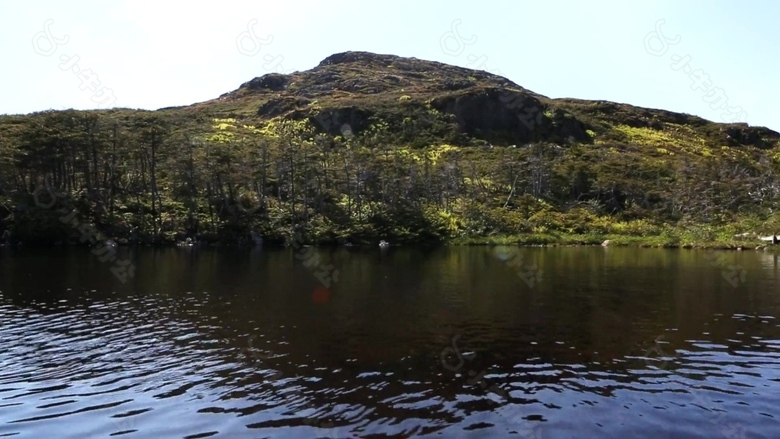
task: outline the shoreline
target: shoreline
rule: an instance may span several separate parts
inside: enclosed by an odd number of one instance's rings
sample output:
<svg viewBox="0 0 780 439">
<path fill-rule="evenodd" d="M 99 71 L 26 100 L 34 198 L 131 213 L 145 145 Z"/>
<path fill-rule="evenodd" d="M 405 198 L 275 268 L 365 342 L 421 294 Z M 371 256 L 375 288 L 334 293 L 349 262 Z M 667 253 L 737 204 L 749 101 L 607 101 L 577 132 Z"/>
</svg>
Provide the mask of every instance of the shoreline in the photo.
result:
<svg viewBox="0 0 780 439">
<path fill-rule="evenodd" d="M 557 234 L 523 234 L 480 237 L 469 237 L 453 238 L 441 241 L 418 241 L 414 243 L 391 243 L 391 247 L 410 247 L 415 248 L 457 246 L 511 246 L 533 248 L 582 247 L 660 248 L 667 249 L 720 250 L 738 251 L 759 250 L 770 252 L 775 251 L 780 252 L 780 245 L 775 245 L 756 239 L 720 239 L 705 241 L 694 241 L 664 236 L 599 235 Z M 144 247 L 149 248 L 228 248 L 232 249 L 269 248 L 273 249 L 309 247 L 332 248 L 362 248 L 378 246 L 376 242 L 363 242 L 346 244 L 334 241 L 288 243 L 272 241 L 254 245 L 245 243 L 229 242 L 199 242 L 188 246 L 182 242 L 129 242 L 123 239 L 117 239 L 114 246 L 132 248 Z M 0 248 L 90 248 L 96 246 L 85 243 L 56 242 L 58 243 L 32 243 L 0 244 Z"/>
<path fill-rule="evenodd" d="M 616 247 L 651 248 L 719 250 L 770 250 L 774 247 L 780 248 L 757 239 L 721 239 L 702 241 L 686 240 L 661 236 L 602 235 L 587 235 L 563 234 L 558 236 L 552 235 L 524 235 L 493 237 L 467 238 L 454 239 L 452 243 L 456 245 L 484 245 L 488 246 L 503 245 L 515 245 L 523 247 L 562 247 L 593 246 Z"/>
</svg>

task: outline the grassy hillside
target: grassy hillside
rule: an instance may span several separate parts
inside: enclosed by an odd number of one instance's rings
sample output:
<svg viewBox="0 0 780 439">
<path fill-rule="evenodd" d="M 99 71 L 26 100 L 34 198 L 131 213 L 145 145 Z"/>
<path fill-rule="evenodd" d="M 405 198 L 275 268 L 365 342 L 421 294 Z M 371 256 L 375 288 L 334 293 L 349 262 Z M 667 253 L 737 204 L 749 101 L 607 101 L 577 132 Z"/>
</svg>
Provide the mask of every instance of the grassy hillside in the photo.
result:
<svg viewBox="0 0 780 439">
<path fill-rule="evenodd" d="M 780 233 L 780 214 L 775 213 L 780 194 L 780 134 L 766 128 L 714 123 L 694 116 L 603 101 L 546 98 L 493 74 L 427 61 L 361 52 L 331 55 L 312 70 L 287 75 L 267 74 L 213 100 L 188 106 L 155 110 L 47 111 L 26 115 L 0 116 L 0 232 L 5 240 L 30 244 L 83 243 L 85 230 L 122 241 L 168 244 L 191 236 L 210 243 L 235 244 L 246 242 L 251 231 L 279 244 L 298 238 L 312 243 L 375 242 L 382 238 L 401 243 L 440 242 L 598 243 L 608 238 L 615 244 L 754 246 L 760 243 L 751 237 L 733 238 L 739 232 Z"/>
</svg>

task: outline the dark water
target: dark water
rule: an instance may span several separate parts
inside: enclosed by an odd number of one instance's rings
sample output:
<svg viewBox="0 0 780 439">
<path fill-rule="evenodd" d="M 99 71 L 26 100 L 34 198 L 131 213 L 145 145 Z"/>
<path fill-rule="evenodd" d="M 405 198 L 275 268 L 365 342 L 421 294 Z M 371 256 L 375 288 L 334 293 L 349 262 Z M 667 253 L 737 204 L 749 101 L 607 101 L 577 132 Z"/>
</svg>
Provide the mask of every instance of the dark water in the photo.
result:
<svg viewBox="0 0 780 439">
<path fill-rule="evenodd" d="M 600 248 L 519 249 L 520 263 L 508 249 L 456 248 L 426 250 L 387 248 L 320 250 L 304 257 L 292 250 L 232 251 L 177 249 L 118 250 L 136 269 L 124 284 L 95 255 L 86 250 L 0 250 L 0 437 L 39 438 L 133 437 L 162 438 L 468 437 L 565 438 L 780 438 L 780 296 L 777 255 L 752 251 L 709 254 L 701 251 Z M 333 263 L 332 284 L 326 289 L 314 274 Z"/>
</svg>

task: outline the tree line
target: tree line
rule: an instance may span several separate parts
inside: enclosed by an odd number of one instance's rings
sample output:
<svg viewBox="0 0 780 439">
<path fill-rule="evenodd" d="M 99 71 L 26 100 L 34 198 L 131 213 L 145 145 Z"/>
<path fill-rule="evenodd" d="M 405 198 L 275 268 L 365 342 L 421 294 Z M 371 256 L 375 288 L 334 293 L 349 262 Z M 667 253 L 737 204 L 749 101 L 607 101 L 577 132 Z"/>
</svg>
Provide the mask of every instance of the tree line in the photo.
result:
<svg viewBox="0 0 780 439">
<path fill-rule="evenodd" d="M 691 224 L 731 224 L 742 221 L 774 228 L 780 184 L 776 151 L 749 147 L 718 148 L 690 151 L 670 145 L 663 149 L 611 140 L 589 144 L 558 144 L 546 142 L 506 146 L 427 145 L 410 147 L 395 140 L 392 128 L 378 120 L 365 132 L 335 136 L 318 132 L 310 121 L 274 119 L 257 126 L 231 118 L 197 118 L 174 113 L 113 111 L 102 112 L 54 111 L 0 118 L 0 231 L 6 239 L 34 243 L 75 242 L 79 233 L 57 219 L 57 207 L 41 207 L 32 195 L 44 188 L 60 195 L 105 236 L 122 241 L 163 244 L 190 239 L 227 244 L 246 243 L 253 232 L 271 242 L 291 242 L 296 236 L 311 243 L 368 242 L 385 238 L 399 242 L 443 241 L 449 239 L 524 234 L 652 233 L 668 226 Z"/>
</svg>

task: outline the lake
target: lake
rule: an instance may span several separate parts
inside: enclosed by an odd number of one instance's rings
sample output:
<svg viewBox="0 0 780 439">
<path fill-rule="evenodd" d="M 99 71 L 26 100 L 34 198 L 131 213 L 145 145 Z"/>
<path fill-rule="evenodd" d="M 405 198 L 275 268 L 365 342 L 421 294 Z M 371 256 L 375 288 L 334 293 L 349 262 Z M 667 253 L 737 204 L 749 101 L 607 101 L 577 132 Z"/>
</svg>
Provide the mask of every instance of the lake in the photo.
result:
<svg viewBox="0 0 780 439">
<path fill-rule="evenodd" d="M 111 261 L 87 249 L 0 249 L 0 437 L 39 438 L 135 437 L 140 438 L 401 438 L 406 437 L 555 439 L 560 438 L 777 438 L 780 431 L 780 300 L 778 256 L 764 251 L 718 252 L 686 250 L 586 247 L 555 248 L 453 247 L 422 249 L 345 247 L 288 249 L 119 248 Z M 125 263 L 123 274 L 115 271 L 117 260 Z"/>
</svg>

